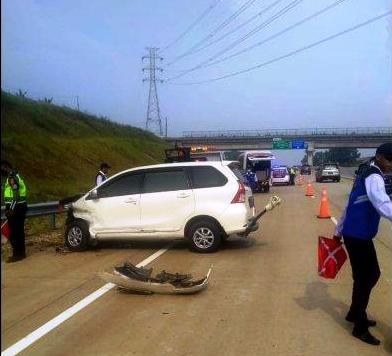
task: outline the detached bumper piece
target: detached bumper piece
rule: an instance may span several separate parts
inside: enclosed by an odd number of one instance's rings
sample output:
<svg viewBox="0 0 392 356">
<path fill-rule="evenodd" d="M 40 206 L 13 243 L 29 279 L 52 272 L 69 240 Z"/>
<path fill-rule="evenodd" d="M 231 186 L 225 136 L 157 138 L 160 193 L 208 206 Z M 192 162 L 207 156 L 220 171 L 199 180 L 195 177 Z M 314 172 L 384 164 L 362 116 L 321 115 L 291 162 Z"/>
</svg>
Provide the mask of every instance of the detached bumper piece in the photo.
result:
<svg viewBox="0 0 392 356">
<path fill-rule="evenodd" d="M 139 268 L 128 262 L 125 262 L 122 266 L 114 267 L 113 273 L 104 272 L 100 276 L 107 282 L 116 284 L 120 288 L 129 291 L 151 294 L 153 293 L 164 294 L 193 294 L 199 292 L 207 287 L 209 277 L 211 272 L 211 267 L 204 278 L 196 280 L 192 280 L 192 275 L 188 274 L 170 273 L 164 270 L 155 276 L 152 276 L 152 269 Z"/>
</svg>

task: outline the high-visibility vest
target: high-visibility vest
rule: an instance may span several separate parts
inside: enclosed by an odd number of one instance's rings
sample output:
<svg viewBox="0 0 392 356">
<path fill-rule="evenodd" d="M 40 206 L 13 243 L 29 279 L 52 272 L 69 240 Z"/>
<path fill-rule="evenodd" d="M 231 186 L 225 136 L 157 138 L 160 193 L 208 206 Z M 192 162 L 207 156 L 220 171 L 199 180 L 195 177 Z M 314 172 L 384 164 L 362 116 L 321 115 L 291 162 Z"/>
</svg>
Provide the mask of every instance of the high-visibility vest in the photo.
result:
<svg viewBox="0 0 392 356">
<path fill-rule="evenodd" d="M 4 188 L 4 200 L 5 204 L 9 204 L 13 201 L 20 202 L 24 202 L 26 201 L 27 193 L 27 189 L 23 179 L 22 178 L 18 173 L 12 173 L 7 177 Z M 9 182 L 10 178 L 14 178 L 16 181 L 17 188 L 17 192 L 15 192 L 15 191 Z"/>
</svg>

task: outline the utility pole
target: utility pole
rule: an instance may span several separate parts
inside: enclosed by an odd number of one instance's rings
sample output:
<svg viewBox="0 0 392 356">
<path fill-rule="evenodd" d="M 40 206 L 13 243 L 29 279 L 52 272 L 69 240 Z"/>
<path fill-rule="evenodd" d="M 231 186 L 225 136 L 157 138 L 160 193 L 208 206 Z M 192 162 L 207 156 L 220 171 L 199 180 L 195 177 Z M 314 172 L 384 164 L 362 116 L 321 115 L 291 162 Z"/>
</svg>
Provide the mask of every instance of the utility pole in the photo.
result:
<svg viewBox="0 0 392 356">
<path fill-rule="evenodd" d="M 150 82 L 149 90 L 148 105 L 146 119 L 146 130 L 149 130 L 157 134 L 162 137 L 163 133 L 162 122 L 160 112 L 158 96 L 156 83 L 159 82 L 163 83 L 163 80 L 156 77 L 156 72 L 158 71 L 162 72 L 164 70 L 156 65 L 157 60 L 161 61 L 164 59 L 157 54 L 159 48 L 152 47 L 148 47 L 149 54 L 142 57 L 142 60 L 149 59 L 149 63 L 148 67 L 143 67 L 143 71 L 149 71 L 149 77 L 143 79 L 143 82 L 148 81 Z"/>
</svg>

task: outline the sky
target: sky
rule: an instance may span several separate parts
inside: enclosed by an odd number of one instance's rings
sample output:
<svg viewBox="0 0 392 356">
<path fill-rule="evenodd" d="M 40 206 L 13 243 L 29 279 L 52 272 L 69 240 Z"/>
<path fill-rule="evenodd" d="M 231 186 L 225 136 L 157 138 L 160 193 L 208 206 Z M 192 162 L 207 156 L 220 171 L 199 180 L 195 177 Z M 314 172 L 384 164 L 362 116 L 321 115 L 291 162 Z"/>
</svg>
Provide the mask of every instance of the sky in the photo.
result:
<svg viewBox="0 0 392 356">
<path fill-rule="evenodd" d="M 2 48 L 1 87 L 12 92 L 22 89 L 33 98 L 53 97 L 54 102 L 75 107 L 77 96 L 81 110 L 138 127 L 145 127 L 149 84 L 143 81 L 149 74 L 141 69 L 149 64 L 141 57 L 147 54 L 146 47 L 158 47 L 163 58 L 158 64 L 164 70 L 156 75 L 163 80 L 171 78 L 212 58 L 220 59 L 261 42 L 271 36 L 337 1 L 334 0 L 111 0 L 3 0 L 1 4 Z M 349 28 L 392 9 L 391 0 L 345 0 L 319 16 L 267 42 L 228 60 L 192 71 L 178 78 L 156 84 L 162 118 L 168 118 L 168 136 L 180 136 L 184 131 L 231 130 L 257 130 L 283 128 L 366 127 L 392 126 L 392 24 L 390 16 L 297 54 L 242 74 L 215 81 L 199 84 L 189 84 L 205 81 L 259 65 Z M 218 41 L 172 63 L 175 59 L 193 48 L 203 39 L 207 39 L 197 49 L 213 41 Z M 270 20 L 274 15 L 275 20 L 240 43 L 237 42 L 257 27 Z M 183 36 L 179 38 L 207 9 L 211 10 Z M 242 7 L 243 11 L 232 22 L 226 20 Z M 281 16 L 275 16 L 289 5 L 293 7 Z M 304 152 L 295 152 L 300 157 Z"/>
</svg>

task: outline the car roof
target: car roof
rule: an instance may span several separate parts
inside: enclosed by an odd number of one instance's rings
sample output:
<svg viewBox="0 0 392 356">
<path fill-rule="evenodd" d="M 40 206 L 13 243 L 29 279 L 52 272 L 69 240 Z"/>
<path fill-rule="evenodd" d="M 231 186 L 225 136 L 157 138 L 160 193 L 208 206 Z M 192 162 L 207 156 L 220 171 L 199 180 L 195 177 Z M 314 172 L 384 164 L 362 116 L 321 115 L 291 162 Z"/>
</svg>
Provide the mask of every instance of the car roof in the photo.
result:
<svg viewBox="0 0 392 356">
<path fill-rule="evenodd" d="M 121 171 L 110 177 L 110 179 L 116 176 L 124 173 L 129 172 L 140 170 L 157 169 L 164 168 L 179 167 L 190 166 L 188 167 L 199 166 L 210 166 L 219 167 L 226 166 L 232 162 L 234 161 L 196 161 L 194 162 L 184 162 L 168 163 L 151 165 L 143 166 L 139 166 L 128 169 Z"/>
</svg>

